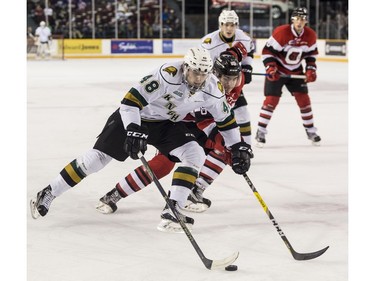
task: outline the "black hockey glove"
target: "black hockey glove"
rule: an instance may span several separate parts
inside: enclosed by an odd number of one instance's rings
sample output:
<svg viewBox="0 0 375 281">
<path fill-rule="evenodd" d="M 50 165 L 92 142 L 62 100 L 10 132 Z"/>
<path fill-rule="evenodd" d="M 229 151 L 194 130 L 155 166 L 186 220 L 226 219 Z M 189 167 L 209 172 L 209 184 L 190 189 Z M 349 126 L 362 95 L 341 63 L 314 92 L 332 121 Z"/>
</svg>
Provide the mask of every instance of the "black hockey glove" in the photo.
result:
<svg viewBox="0 0 375 281">
<path fill-rule="evenodd" d="M 252 80 L 252 73 L 253 69 L 251 65 L 242 65 L 242 72 L 244 73 L 245 79 L 245 84 L 249 84 Z"/>
<path fill-rule="evenodd" d="M 250 159 L 253 158 L 252 150 L 250 145 L 244 142 L 240 142 L 231 146 L 232 160 L 232 167 L 233 171 L 237 174 L 241 174 L 241 175 L 245 173 L 249 170 L 251 162 Z"/>
<path fill-rule="evenodd" d="M 148 131 L 146 127 L 142 126 L 142 127 L 134 123 L 130 123 L 132 124 L 129 124 L 126 130 L 126 137 L 124 147 L 125 152 L 133 159 L 139 159 L 137 154 L 141 151 L 144 154 L 147 149 L 147 145 Z"/>
</svg>

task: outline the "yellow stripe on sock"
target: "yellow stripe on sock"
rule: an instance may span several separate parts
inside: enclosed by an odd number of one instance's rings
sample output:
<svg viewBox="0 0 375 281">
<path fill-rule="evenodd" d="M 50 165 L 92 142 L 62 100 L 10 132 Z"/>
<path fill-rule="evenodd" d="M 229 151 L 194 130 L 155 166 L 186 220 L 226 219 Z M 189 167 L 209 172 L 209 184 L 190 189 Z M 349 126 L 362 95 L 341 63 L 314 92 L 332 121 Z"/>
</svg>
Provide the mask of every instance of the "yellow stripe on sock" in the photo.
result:
<svg viewBox="0 0 375 281">
<path fill-rule="evenodd" d="M 175 172 L 173 175 L 173 179 L 177 179 L 186 181 L 191 183 L 195 183 L 197 177 L 193 175 L 188 174 L 179 172 Z"/>
<path fill-rule="evenodd" d="M 73 181 L 77 184 L 82 180 L 81 178 L 76 172 L 71 164 L 68 164 L 65 168 L 66 171 Z"/>
</svg>

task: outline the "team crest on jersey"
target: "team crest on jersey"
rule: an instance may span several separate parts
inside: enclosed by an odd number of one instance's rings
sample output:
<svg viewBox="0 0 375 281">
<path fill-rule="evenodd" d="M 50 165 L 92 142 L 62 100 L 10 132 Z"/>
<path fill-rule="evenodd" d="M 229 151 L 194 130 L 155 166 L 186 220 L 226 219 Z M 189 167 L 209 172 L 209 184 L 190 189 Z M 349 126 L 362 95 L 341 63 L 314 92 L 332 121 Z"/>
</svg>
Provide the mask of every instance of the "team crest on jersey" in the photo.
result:
<svg viewBox="0 0 375 281">
<path fill-rule="evenodd" d="M 210 38 L 206 38 L 203 43 L 207 44 L 211 44 L 212 43 L 212 39 Z"/>
<path fill-rule="evenodd" d="M 306 45 L 309 43 L 305 41 L 301 41 L 301 38 L 296 38 L 293 40 L 289 40 L 288 45 L 294 46 L 299 45 Z"/>
<path fill-rule="evenodd" d="M 169 66 L 165 68 L 162 70 L 173 76 L 174 77 L 177 73 L 178 72 L 177 68 L 176 68 L 173 66 Z"/>
<path fill-rule="evenodd" d="M 224 89 L 223 86 L 220 81 L 217 81 L 217 85 L 219 90 L 223 93 L 224 93 Z"/>
</svg>

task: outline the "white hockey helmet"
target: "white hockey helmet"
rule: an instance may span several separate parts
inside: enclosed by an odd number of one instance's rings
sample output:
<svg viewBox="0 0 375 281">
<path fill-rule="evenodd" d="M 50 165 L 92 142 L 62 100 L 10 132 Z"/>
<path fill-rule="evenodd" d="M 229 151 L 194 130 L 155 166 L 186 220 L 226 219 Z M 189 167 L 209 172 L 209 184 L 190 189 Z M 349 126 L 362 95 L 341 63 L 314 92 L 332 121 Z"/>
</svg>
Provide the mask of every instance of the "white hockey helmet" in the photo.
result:
<svg viewBox="0 0 375 281">
<path fill-rule="evenodd" d="M 184 58 L 184 65 L 193 70 L 198 71 L 203 73 L 207 73 L 207 74 L 211 72 L 213 66 L 213 62 L 209 53 L 206 49 L 194 47 L 189 49 Z"/>
<path fill-rule="evenodd" d="M 40 23 L 40 27 L 44 27 L 46 25 L 45 21 L 41 21 Z"/>
<path fill-rule="evenodd" d="M 213 62 L 209 53 L 206 49 L 202 48 L 193 47 L 188 50 L 184 58 L 183 69 L 183 83 L 185 83 L 191 92 L 195 92 L 205 87 L 205 81 L 208 77 L 212 70 L 213 66 Z"/>
<path fill-rule="evenodd" d="M 239 23 L 239 18 L 235 11 L 233 10 L 223 10 L 219 16 L 218 21 L 220 26 L 229 22 L 230 23 L 234 23 L 232 24 L 238 25 Z"/>
</svg>

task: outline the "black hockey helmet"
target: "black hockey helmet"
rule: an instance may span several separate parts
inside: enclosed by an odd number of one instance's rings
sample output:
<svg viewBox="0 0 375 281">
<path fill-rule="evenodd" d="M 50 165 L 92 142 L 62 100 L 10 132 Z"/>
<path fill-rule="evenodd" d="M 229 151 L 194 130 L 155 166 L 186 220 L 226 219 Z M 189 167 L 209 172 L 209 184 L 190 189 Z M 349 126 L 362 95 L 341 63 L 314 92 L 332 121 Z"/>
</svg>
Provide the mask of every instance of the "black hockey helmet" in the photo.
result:
<svg viewBox="0 0 375 281">
<path fill-rule="evenodd" d="M 234 56 L 227 54 L 222 54 L 215 60 L 214 64 L 213 69 L 214 74 L 218 77 L 221 77 L 222 75 L 231 76 L 238 76 L 241 70 L 241 67 L 238 61 Z"/>
<path fill-rule="evenodd" d="M 291 18 L 292 19 L 294 19 L 294 17 L 300 17 L 304 19 L 308 20 L 308 12 L 307 8 L 303 7 L 299 7 L 301 8 L 296 8 L 292 11 Z"/>
</svg>

